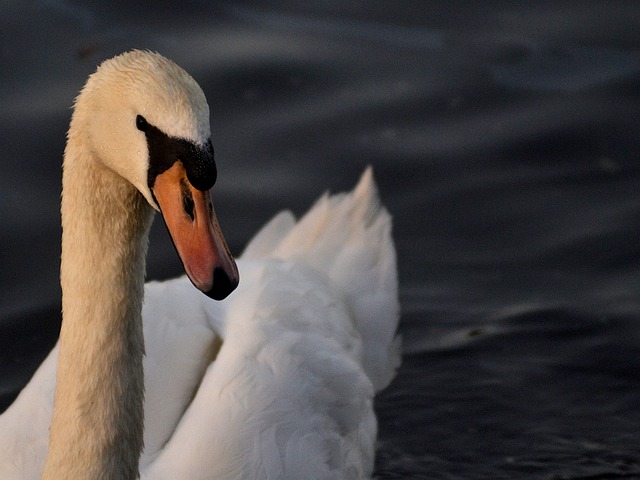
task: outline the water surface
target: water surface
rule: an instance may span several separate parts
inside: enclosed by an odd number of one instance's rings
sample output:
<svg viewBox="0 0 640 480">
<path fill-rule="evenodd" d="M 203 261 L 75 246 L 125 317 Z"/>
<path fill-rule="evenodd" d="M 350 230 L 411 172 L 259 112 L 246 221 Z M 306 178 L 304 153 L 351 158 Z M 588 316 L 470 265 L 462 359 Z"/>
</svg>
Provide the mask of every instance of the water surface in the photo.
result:
<svg viewBox="0 0 640 480">
<path fill-rule="evenodd" d="M 383 200 L 394 216 L 399 263 L 405 356 L 396 380 L 377 400 L 380 430 L 377 470 L 378 478 L 489 479 L 639 478 L 640 404 L 640 187 L 640 12 L 634 2 L 484 2 L 480 3 L 420 2 L 192 2 L 132 6 L 127 3 L 46 1 L 0 4 L 0 165 L 0 396 L 1 409 L 8 405 L 54 342 L 59 326 L 59 221 L 60 165 L 71 103 L 87 77 L 103 59 L 133 47 L 157 50 L 191 71 L 209 98 L 219 177 L 215 193 L 218 214 L 230 246 L 236 254 L 261 224 L 282 207 L 301 214 L 321 192 L 349 189 L 367 164 L 373 164 Z M 180 274 L 180 264 L 159 221 L 152 232 L 148 277 L 165 278 Z"/>
</svg>

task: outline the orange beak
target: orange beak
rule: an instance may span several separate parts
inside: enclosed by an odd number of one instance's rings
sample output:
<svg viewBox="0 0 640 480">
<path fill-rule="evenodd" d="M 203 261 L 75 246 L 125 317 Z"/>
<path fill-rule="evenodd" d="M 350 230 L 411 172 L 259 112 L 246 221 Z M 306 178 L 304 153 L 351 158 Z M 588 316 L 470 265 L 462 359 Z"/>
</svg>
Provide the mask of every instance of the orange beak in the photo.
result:
<svg viewBox="0 0 640 480">
<path fill-rule="evenodd" d="M 156 177 L 152 189 L 159 206 L 173 242 L 187 274 L 194 285 L 209 297 L 218 300 L 224 299 L 237 287 L 239 280 L 238 269 L 223 236 L 214 211 L 209 190 L 201 191 L 191 185 L 182 162 L 176 161 L 171 167 Z"/>
</svg>

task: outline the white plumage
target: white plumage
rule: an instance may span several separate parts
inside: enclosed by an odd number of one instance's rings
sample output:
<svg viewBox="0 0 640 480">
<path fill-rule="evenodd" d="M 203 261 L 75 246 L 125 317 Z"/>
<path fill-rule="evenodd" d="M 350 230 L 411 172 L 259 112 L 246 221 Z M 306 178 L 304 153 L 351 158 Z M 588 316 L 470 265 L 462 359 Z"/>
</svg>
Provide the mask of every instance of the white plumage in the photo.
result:
<svg viewBox="0 0 640 480">
<path fill-rule="evenodd" d="M 396 333 L 398 314 L 396 262 L 389 214 L 380 206 L 371 170 L 367 170 L 353 193 L 322 197 L 298 223 L 289 212 L 281 212 L 256 234 L 237 263 L 242 277 L 238 289 L 224 302 L 213 302 L 195 289 L 186 277 L 146 285 L 142 319 L 146 346 L 145 370 L 145 448 L 139 465 L 142 479 L 340 479 L 369 478 L 373 467 L 377 423 L 372 405 L 374 393 L 390 383 L 400 360 L 400 344 Z M 39 479 L 45 459 L 55 384 L 56 346 L 11 407 L 0 418 L 0 479 Z"/>
</svg>

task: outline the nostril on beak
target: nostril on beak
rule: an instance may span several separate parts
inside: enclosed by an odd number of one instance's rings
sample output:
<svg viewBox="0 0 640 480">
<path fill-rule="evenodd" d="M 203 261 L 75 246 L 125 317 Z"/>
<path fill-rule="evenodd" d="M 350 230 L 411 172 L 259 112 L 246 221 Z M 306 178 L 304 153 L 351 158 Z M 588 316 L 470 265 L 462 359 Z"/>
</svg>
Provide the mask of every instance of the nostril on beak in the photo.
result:
<svg viewBox="0 0 640 480">
<path fill-rule="evenodd" d="M 193 223 L 195 217 L 195 204 L 192 193 L 189 188 L 184 179 L 180 182 L 181 186 L 181 191 L 183 206 L 184 211 L 185 211 Z"/>
</svg>

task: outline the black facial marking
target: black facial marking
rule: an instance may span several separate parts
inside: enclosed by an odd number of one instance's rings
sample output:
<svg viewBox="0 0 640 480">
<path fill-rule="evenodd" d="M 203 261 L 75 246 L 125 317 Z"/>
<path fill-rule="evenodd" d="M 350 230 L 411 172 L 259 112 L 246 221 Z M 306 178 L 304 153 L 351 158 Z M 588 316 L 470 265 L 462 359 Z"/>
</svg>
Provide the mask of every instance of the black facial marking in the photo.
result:
<svg viewBox="0 0 640 480">
<path fill-rule="evenodd" d="M 185 168 L 189 182 L 197 189 L 203 191 L 210 189 L 215 183 L 217 176 L 217 171 L 214 159 L 214 152 L 210 139 L 203 147 L 185 139 L 169 136 L 153 125 L 147 122 L 141 114 L 136 116 L 136 127 L 145 134 L 147 140 L 149 155 L 149 163 L 147 183 L 151 190 L 157 176 L 169 169 L 177 161 L 181 161 Z"/>
<path fill-rule="evenodd" d="M 148 127 L 148 124 L 145 118 L 141 115 L 137 115 L 136 120 L 136 126 L 139 130 L 144 131 L 146 131 Z"/>
</svg>

